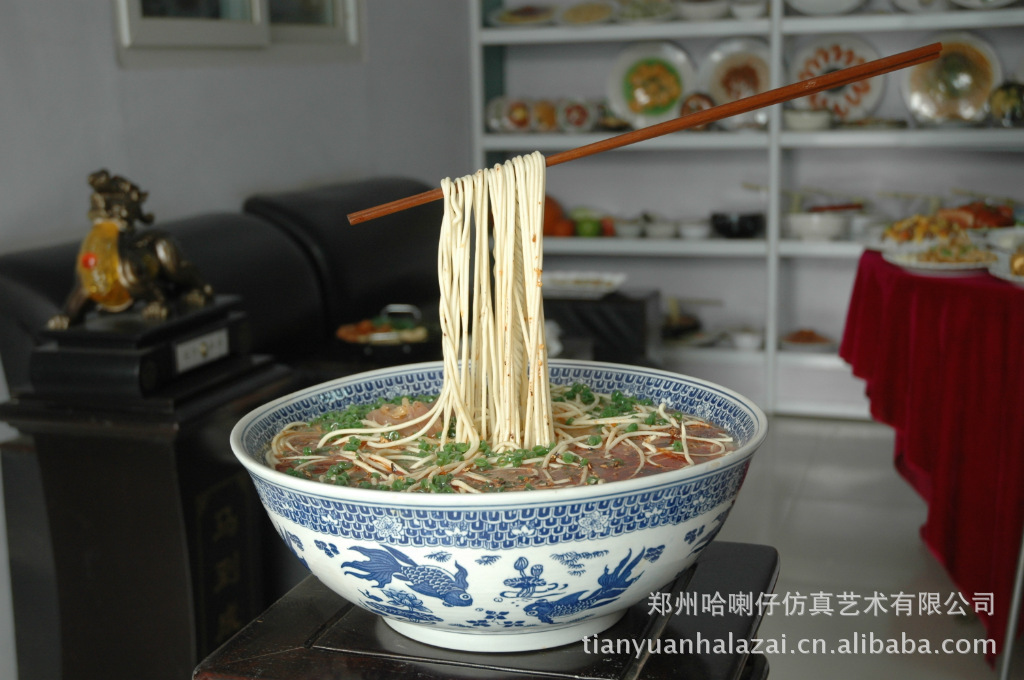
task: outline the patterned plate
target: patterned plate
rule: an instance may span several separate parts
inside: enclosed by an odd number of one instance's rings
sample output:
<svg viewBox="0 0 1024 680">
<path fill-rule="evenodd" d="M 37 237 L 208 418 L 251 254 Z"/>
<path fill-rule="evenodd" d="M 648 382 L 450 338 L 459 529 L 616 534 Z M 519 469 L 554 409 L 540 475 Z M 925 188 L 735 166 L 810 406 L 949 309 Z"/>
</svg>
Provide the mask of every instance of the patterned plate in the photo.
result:
<svg viewBox="0 0 1024 680">
<path fill-rule="evenodd" d="M 903 98 L 908 109 L 917 121 L 924 123 L 970 124 L 983 121 L 988 111 L 988 98 L 993 89 L 1003 82 L 1002 70 L 997 54 L 987 42 L 968 32 L 954 32 L 933 37 L 926 42 L 942 42 L 943 50 L 938 59 L 903 70 Z"/>
<path fill-rule="evenodd" d="M 951 0 L 954 4 L 967 9 L 993 9 L 1005 7 L 1014 3 L 1017 0 Z"/>
<path fill-rule="evenodd" d="M 917 254 L 883 252 L 883 259 L 912 273 L 931 276 L 967 276 L 979 274 L 989 269 L 991 262 L 923 262 L 917 259 Z"/>
<path fill-rule="evenodd" d="M 627 121 L 637 129 L 669 120 L 679 115 L 679 107 L 686 95 L 695 90 L 696 82 L 695 70 L 686 52 L 671 42 L 637 44 L 626 49 L 619 55 L 607 81 L 607 98 L 612 111 L 620 118 Z"/>
<path fill-rule="evenodd" d="M 741 38 L 728 40 L 716 45 L 701 65 L 698 74 L 698 86 L 701 91 L 709 94 L 715 103 L 720 105 L 767 91 L 770 87 L 769 46 L 764 40 L 751 38 Z M 769 109 L 763 108 L 719 121 L 718 125 L 727 129 L 767 125 Z"/>
<path fill-rule="evenodd" d="M 837 15 L 848 14 L 864 4 L 864 0 L 786 0 L 786 4 L 793 9 L 803 14 L 810 15 Z"/>
<path fill-rule="evenodd" d="M 500 27 L 532 26 L 549 24 L 554 20 L 556 12 L 553 7 L 545 5 L 526 4 L 518 7 L 500 7 L 492 11 L 488 16 L 489 25 Z"/>
<path fill-rule="evenodd" d="M 850 35 L 835 35 L 813 40 L 797 52 L 791 60 L 789 72 L 791 82 L 796 82 L 824 75 L 845 68 L 861 64 L 879 58 L 879 53 L 866 41 Z M 820 92 L 795 100 L 792 106 L 802 109 L 826 108 L 832 111 L 837 122 L 849 122 L 863 119 L 869 116 L 879 105 L 884 90 L 885 75 Z"/>
</svg>

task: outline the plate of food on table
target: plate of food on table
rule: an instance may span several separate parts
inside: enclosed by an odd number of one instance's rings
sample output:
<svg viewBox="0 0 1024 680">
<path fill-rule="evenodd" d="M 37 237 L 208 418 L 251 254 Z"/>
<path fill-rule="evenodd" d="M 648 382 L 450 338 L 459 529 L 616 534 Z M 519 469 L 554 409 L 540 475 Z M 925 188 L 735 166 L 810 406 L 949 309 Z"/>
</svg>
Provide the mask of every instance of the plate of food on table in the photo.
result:
<svg viewBox="0 0 1024 680">
<path fill-rule="evenodd" d="M 980 242 L 993 231 L 1011 228 L 1015 225 L 1013 209 L 1010 205 L 995 205 L 980 201 L 974 201 L 963 205 L 939 209 L 930 215 L 916 214 L 893 222 L 865 243 L 866 248 L 888 252 L 917 253 L 949 240 L 958 235 L 965 235 L 973 237 Z"/>
<path fill-rule="evenodd" d="M 968 275 L 982 272 L 988 269 L 990 265 L 998 260 L 997 255 L 986 247 L 972 240 L 966 232 L 957 229 L 948 239 L 943 239 L 926 249 L 916 252 L 885 252 L 882 257 L 887 261 L 915 273 L 930 275 Z"/>
</svg>

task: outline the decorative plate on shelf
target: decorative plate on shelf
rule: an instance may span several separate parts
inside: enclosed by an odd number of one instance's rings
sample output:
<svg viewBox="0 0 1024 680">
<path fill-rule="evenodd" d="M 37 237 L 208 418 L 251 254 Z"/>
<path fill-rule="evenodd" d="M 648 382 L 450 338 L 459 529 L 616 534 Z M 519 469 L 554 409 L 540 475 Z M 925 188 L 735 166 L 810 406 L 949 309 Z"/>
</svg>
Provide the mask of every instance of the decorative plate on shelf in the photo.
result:
<svg viewBox="0 0 1024 680">
<path fill-rule="evenodd" d="M 1005 7 L 1016 2 L 1018 0 L 951 0 L 954 4 L 967 9 L 995 9 Z"/>
<path fill-rule="evenodd" d="M 686 52 L 671 42 L 637 44 L 623 50 L 617 58 L 607 81 L 607 100 L 615 115 L 627 121 L 637 129 L 669 120 L 679 115 L 679 106 L 687 94 L 696 89 L 696 77 L 695 70 Z"/>
<path fill-rule="evenodd" d="M 557 23 L 568 26 L 582 26 L 606 23 L 614 20 L 618 13 L 618 5 L 610 0 L 589 0 L 591 1 L 580 2 L 563 8 L 558 12 Z"/>
<path fill-rule="evenodd" d="M 1020 287 L 1024 287 L 1024 276 L 1013 274 L 1010 269 L 1007 261 L 1001 260 L 991 264 L 989 268 L 989 273 L 993 276 L 1011 283 Z"/>
<path fill-rule="evenodd" d="M 966 276 L 978 274 L 989 269 L 991 262 L 938 262 L 922 261 L 918 259 L 918 254 L 912 253 L 883 252 L 883 259 L 910 272 L 924 275 L 937 276 Z"/>
<path fill-rule="evenodd" d="M 698 88 L 711 96 L 716 105 L 724 104 L 767 91 L 770 87 L 769 46 L 765 41 L 753 38 L 738 38 L 728 40 L 716 45 L 702 63 L 698 72 Z M 727 129 L 735 129 L 745 127 L 762 127 L 768 123 L 768 109 L 763 108 L 738 116 L 734 116 L 718 121 L 718 125 Z"/>
<path fill-rule="evenodd" d="M 881 56 L 869 43 L 857 37 L 848 35 L 835 35 L 814 39 L 796 52 L 790 62 L 789 74 L 791 82 L 798 82 L 877 59 Z M 803 97 L 793 101 L 793 107 L 800 109 L 830 109 L 837 122 L 842 123 L 860 120 L 869 116 L 879 105 L 885 87 L 885 76 L 877 76 Z"/>
<path fill-rule="evenodd" d="M 551 23 L 556 15 L 555 9 L 549 5 L 526 4 L 514 7 L 501 7 L 494 10 L 487 16 L 489 25 L 499 27 L 513 27 L 542 25 Z"/>
<path fill-rule="evenodd" d="M 931 13 L 948 11 L 950 8 L 950 0 L 891 0 L 893 5 L 899 9 L 909 13 Z"/>
<path fill-rule="evenodd" d="M 592 272 L 578 271 L 544 271 L 542 278 L 542 294 L 544 298 L 559 299 L 598 299 L 617 290 L 626 280 L 626 275 L 621 273 Z"/>
<path fill-rule="evenodd" d="M 838 15 L 851 13 L 863 4 L 865 0 L 786 0 L 786 4 L 793 9 L 803 14 L 810 15 Z"/>
<path fill-rule="evenodd" d="M 663 22 L 675 17 L 675 9 L 672 3 L 667 0 L 620 0 L 620 7 L 616 20 L 621 23 Z"/>
<path fill-rule="evenodd" d="M 1002 69 L 997 55 L 990 44 L 972 33 L 954 32 L 935 36 L 927 42 L 942 42 L 943 49 L 938 59 L 914 66 L 903 70 L 902 94 L 907 108 L 918 122 L 933 124 L 968 124 L 981 122 L 985 119 L 989 94 L 1003 81 Z"/>
</svg>

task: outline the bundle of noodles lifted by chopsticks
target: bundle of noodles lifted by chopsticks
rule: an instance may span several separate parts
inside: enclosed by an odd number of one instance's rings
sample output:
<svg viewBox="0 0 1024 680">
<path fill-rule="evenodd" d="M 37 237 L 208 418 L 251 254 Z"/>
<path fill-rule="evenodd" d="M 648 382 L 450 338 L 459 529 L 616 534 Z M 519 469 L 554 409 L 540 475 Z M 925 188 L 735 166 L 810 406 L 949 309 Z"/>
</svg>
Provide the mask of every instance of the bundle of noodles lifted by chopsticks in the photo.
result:
<svg viewBox="0 0 1024 680">
<path fill-rule="evenodd" d="M 542 297 L 542 229 L 546 171 L 544 156 L 536 152 L 453 181 L 447 178 L 441 182 L 445 205 L 438 254 L 438 271 L 441 299 L 439 308 L 444 364 L 443 389 L 436 403 L 443 415 L 442 433 L 455 421 L 454 440 L 464 442 L 496 441 L 523 448 L 548 444 L 554 440 Z"/>
</svg>

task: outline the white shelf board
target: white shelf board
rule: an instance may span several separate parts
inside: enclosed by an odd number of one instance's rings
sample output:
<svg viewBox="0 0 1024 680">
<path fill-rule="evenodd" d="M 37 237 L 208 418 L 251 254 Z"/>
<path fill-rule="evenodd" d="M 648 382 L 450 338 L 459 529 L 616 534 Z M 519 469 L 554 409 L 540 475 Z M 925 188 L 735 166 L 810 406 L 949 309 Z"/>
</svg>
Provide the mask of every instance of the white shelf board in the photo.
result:
<svg viewBox="0 0 1024 680">
<path fill-rule="evenodd" d="M 1024 130 L 1018 129 L 949 127 L 929 129 L 867 130 L 832 130 L 816 132 L 801 132 L 785 131 L 780 134 L 780 145 L 784 148 L 796 149 L 801 148 L 903 148 L 958 149 L 1004 151 L 1024 151 Z"/>
<path fill-rule="evenodd" d="M 766 132 L 696 132 L 684 131 L 670 134 L 623 147 L 617 151 L 640 151 L 663 150 L 674 151 L 696 149 L 747 149 L 766 150 L 770 143 Z M 537 151 L 546 152 L 568 150 L 594 143 L 616 136 L 612 133 L 571 134 L 549 133 L 533 133 L 499 134 L 489 133 L 483 135 L 481 140 L 484 151 Z"/>
<path fill-rule="evenodd" d="M 760 366 L 764 363 L 764 351 L 740 350 L 729 347 L 694 347 L 677 344 L 667 341 L 661 350 L 667 361 L 670 357 L 680 362 L 693 362 L 724 363 L 740 365 Z"/>
<path fill-rule="evenodd" d="M 787 351 L 781 350 L 776 355 L 777 365 L 798 368 L 811 368 L 823 370 L 839 370 L 845 372 L 851 371 L 849 365 L 835 353 Z"/>
<path fill-rule="evenodd" d="M 698 256 L 741 257 L 764 257 L 767 253 L 767 245 L 763 239 L 714 239 L 696 240 L 598 237 L 549 237 L 544 239 L 543 247 L 545 255 L 577 255 L 618 257 L 623 256 L 672 257 Z"/>
<path fill-rule="evenodd" d="M 934 31 L 943 30 L 959 30 L 985 28 L 995 28 L 1024 23 L 1024 8 L 987 10 L 964 10 L 930 13 L 869 13 L 838 16 L 823 16 L 813 17 L 794 16 L 784 17 L 781 22 L 782 35 L 814 34 L 840 32 L 853 33 L 922 30 Z"/>
<path fill-rule="evenodd" d="M 842 259 L 858 258 L 863 252 L 864 248 L 863 244 L 851 241 L 816 241 L 788 240 L 784 239 L 779 242 L 779 255 L 785 257 L 844 258 Z"/>
<path fill-rule="evenodd" d="M 745 20 L 729 19 L 705 22 L 671 21 L 651 23 L 609 24 L 581 27 L 549 26 L 510 28 L 484 28 L 480 30 L 480 40 L 483 45 L 551 44 L 631 41 L 738 35 L 768 35 L 770 28 L 769 18 Z"/>
<path fill-rule="evenodd" d="M 871 419 L 868 403 L 829 402 L 817 400 L 813 401 L 787 400 L 777 400 L 774 406 L 773 415 L 780 415 L 823 417 L 850 419 Z"/>
</svg>

